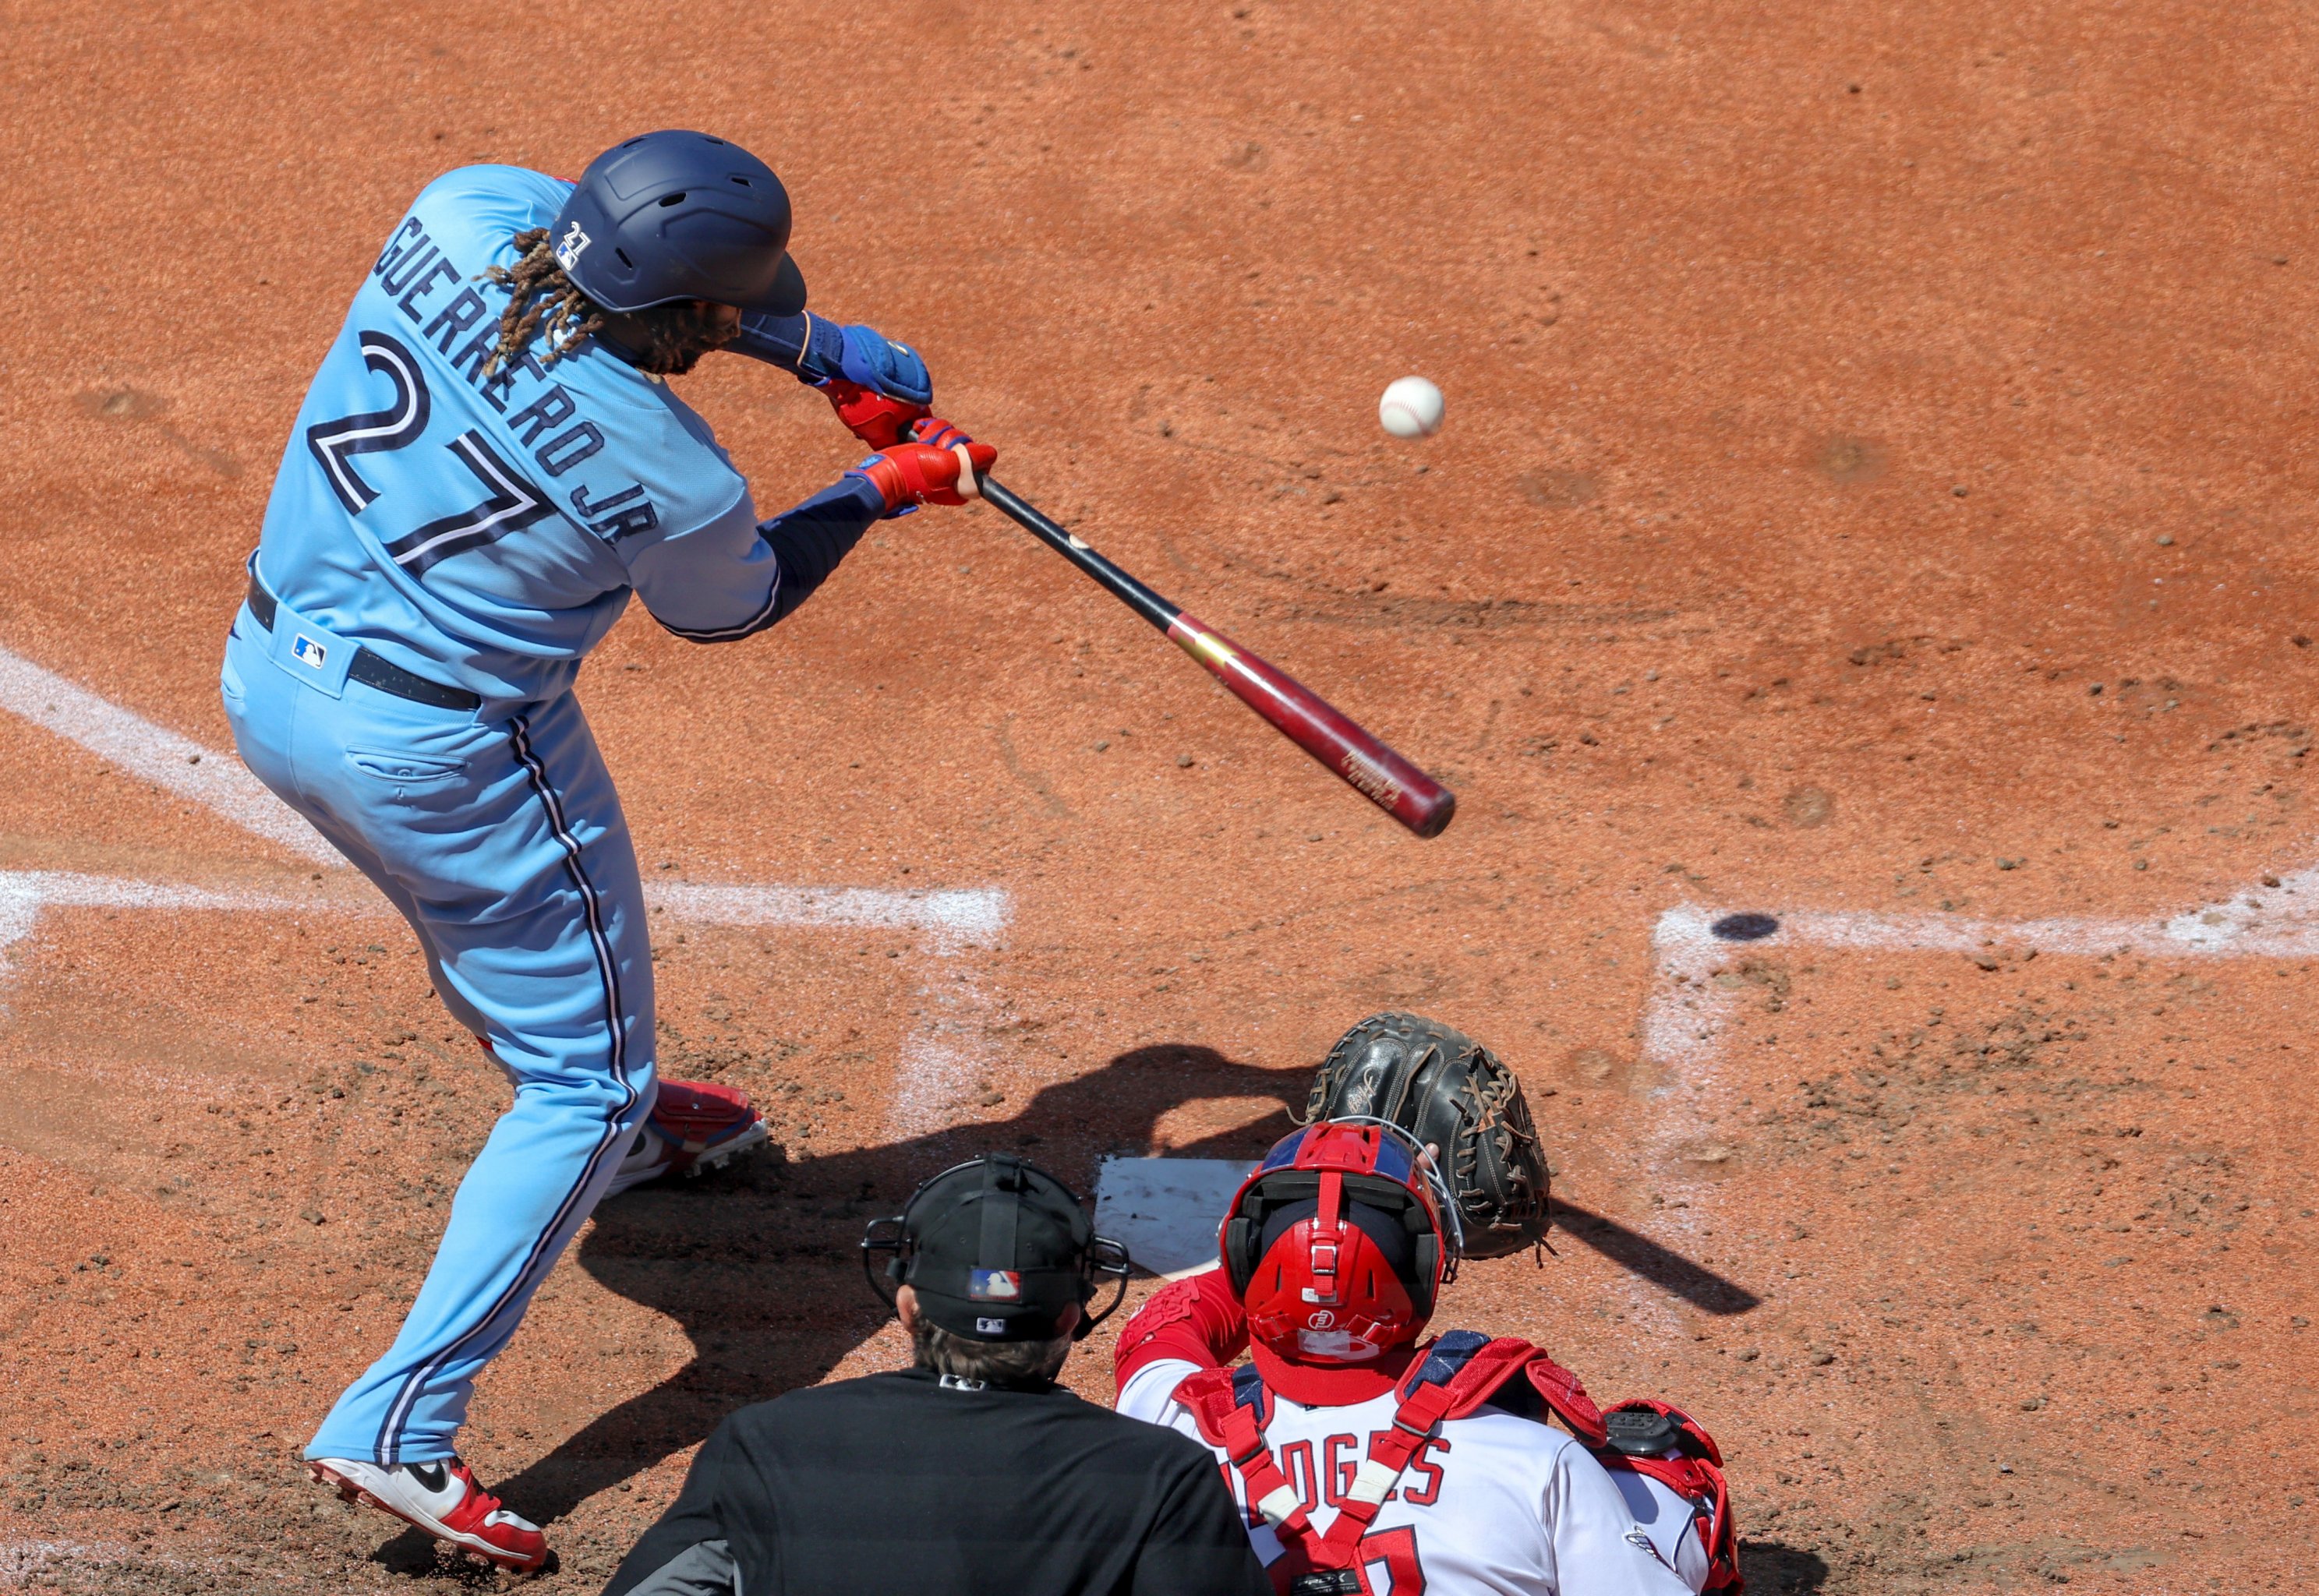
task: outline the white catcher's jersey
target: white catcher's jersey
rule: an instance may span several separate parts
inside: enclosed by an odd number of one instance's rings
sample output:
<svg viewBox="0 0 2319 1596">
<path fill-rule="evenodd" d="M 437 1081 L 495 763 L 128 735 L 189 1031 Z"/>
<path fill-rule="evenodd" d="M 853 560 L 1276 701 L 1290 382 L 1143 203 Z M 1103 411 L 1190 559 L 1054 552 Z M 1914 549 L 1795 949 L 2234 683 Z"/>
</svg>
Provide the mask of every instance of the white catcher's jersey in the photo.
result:
<svg viewBox="0 0 2319 1596">
<path fill-rule="evenodd" d="M 1361 1544 L 1361 1573 L 1369 1596 L 1692 1596 L 1690 1589 L 1667 1564 L 1607 1473 L 1583 1446 L 1557 1428 L 1486 1406 L 1467 1418 L 1446 1420 L 1407 1466 Z M 1303 1497 L 1316 1530 L 1326 1533 L 1375 1433 L 1390 1429 L 1398 1399 L 1389 1391 L 1365 1402 L 1309 1409 L 1276 1394 L 1266 1436 L 1283 1473 Z M 1120 1393 L 1117 1411 L 1201 1439 L 1197 1424 L 1172 1393 L 1197 1365 L 1163 1358 L 1138 1370 Z M 1241 1482 L 1221 1449 L 1212 1447 L 1241 1507 L 1258 1555 L 1268 1564 L 1282 1554 L 1271 1527 L 1249 1509 Z"/>
<path fill-rule="evenodd" d="M 1698 1518 L 1692 1504 L 1674 1489 L 1654 1478 L 1625 1468 L 1606 1471 L 1640 1528 L 1651 1537 L 1663 1560 L 1671 1564 L 1693 1593 L 1701 1591 L 1711 1571 L 1708 1551 L 1698 1529 Z"/>
</svg>

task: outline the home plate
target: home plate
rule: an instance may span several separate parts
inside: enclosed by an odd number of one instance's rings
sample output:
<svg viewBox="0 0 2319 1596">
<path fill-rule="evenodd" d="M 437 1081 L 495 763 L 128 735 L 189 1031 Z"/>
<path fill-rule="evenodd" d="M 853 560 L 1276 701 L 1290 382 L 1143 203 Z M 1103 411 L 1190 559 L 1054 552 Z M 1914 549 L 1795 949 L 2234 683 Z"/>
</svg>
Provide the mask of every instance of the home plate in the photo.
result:
<svg viewBox="0 0 2319 1596">
<path fill-rule="evenodd" d="M 1096 1232 L 1124 1245 L 1136 1265 L 1152 1274 L 1175 1278 L 1216 1265 L 1217 1232 L 1233 1195 L 1256 1165 L 1253 1160 L 1136 1158 L 1111 1158 L 1099 1164 L 1096 1180 Z"/>
</svg>

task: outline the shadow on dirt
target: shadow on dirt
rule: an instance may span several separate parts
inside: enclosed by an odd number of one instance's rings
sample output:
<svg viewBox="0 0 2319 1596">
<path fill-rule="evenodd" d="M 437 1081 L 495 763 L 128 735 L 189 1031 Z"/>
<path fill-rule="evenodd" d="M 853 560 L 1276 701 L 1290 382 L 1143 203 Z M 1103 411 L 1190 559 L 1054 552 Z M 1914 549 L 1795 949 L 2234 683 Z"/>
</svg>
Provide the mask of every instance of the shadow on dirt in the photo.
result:
<svg viewBox="0 0 2319 1596">
<path fill-rule="evenodd" d="M 1174 1150 L 1187 1157 L 1254 1157 L 1293 1128 L 1288 1108 L 1304 1104 L 1310 1067 L 1272 1070 L 1237 1063 L 1204 1046 L 1160 1045 L 1126 1051 L 1091 1074 L 1041 1089 L 1016 1115 L 875 1148 L 794 1160 L 765 1156 L 699 1186 L 645 1187 L 604 1204 L 577 1254 L 582 1267 L 606 1287 L 675 1320 L 697 1350 L 696 1360 L 657 1386 L 609 1411 L 496 1490 L 515 1510 L 545 1523 L 703 1438 L 732 1410 L 819 1380 L 885 1321 L 862 1277 L 857 1246 L 867 1220 L 898 1211 L 918 1182 L 947 1165 L 990 1150 L 1016 1150 L 1090 1193 L 1097 1159 L 1107 1150 L 1145 1151 L 1161 1118 L 1178 1105 L 1212 1098 L 1270 1099 L 1281 1106 L 1250 1124 Z"/>
<path fill-rule="evenodd" d="M 1748 1590 L 1763 1596 L 1782 1596 L 1785 1593 L 1819 1592 L 1824 1589 L 1831 1571 L 1827 1562 L 1816 1552 L 1778 1541 L 1742 1538 L 1739 1546 L 1739 1564 Z"/>
<path fill-rule="evenodd" d="M 1557 1198 L 1554 1205 L 1557 1227 L 1608 1258 L 1707 1312 L 1726 1316 L 1743 1313 L 1759 1305 L 1761 1299 L 1755 1294 L 1610 1219 Z"/>
<path fill-rule="evenodd" d="M 1015 1150 L 1087 1193 L 1099 1157 L 1110 1151 L 1144 1152 L 1164 1115 L 1187 1103 L 1219 1099 L 1269 1099 L 1280 1106 L 1251 1123 L 1172 1150 L 1182 1157 L 1253 1158 L 1291 1130 L 1310 1083 L 1309 1066 L 1273 1070 L 1236 1062 L 1206 1047 L 1172 1044 L 1133 1049 L 1087 1076 L 1041 1089 L 1016 1115 L 875 1148 L 790 1160 L 775 1151 L 703 1184 L 642 1188 L 603 1204 L 578 1253 L 580 1266 L 607 1288 L 677 1321 L 697 1357 L 657 1386 L 607 1411 L 496 1490 L 511 1508 L 547 1525 L 583 1501 L 699 1442 L 732 1410 L 822 1379 L 885 1321 L 862 1276 L 858 1245 L 866 1221 L 898 1211 L 916 1183 L 943 1167 L 988 1150 Z M 1610 1258 L 1711 1312 L 1736 1312 L 1755 1304 L 1754 1295 L 1616 1223 L 1575 1208 L 1562 1209 L 1570 1232 Z M 378 1554 L 393 1566 L 397 1540 Z"/>
</svg>

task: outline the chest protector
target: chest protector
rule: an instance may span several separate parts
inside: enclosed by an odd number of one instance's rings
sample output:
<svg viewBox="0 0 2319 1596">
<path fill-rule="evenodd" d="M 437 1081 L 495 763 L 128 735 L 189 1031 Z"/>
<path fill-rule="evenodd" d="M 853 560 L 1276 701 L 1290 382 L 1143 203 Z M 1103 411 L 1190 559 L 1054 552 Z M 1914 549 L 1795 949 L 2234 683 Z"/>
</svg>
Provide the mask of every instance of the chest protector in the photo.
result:
<svg viewBox="0 0 2319 1596">
<path fill-rule="evenodd" d="M 1605 1423 L 1578 1378 L 1527 1341 L 1459 1330 L 1440 1336 L 1399 1384 L 1391 1429 L 1374 1435 L 1336 1519 L 1324 1535 L 1315 1528 L 1295 1488 L 1278 1465 L 1264 1436 L 1273 1401 L 1255 1366 L 1205 1369 L 1187 1377 L 1174 1393 L 1210 1445 L 1223 1449 L 1242 1481 L 1246 1499 L 1272 1527 L 1286 1554 L 1268 1568 L 1279 1596 L 1360 1596 L 1364 1587 L 1357 1566 L 1360 1542 L 1402 1474 L 1439 1423 L 1473 1414 L 1510 1382 L 1521 1378 L 1540 1402 L 1592 1451 L 1611 1445 Z"/>
</svg>

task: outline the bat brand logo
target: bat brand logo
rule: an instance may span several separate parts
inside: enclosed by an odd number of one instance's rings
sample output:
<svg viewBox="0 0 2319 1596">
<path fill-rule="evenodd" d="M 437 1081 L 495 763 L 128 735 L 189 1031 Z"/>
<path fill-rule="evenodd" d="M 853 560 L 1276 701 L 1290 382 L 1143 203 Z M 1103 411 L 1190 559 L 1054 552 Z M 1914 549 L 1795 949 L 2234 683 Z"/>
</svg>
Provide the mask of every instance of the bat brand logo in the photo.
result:
<svg viewBox="0 0 2319 1596">
<path fill-rule="evenodd" d="M 560 265 L 568 270 L 574 266 L 579 257 L 591 241 L 576 221 L 569 226 L 566 233 L 555 248 L 555 255 Z"/>
<path fill-rule="evenodd" d="M 1381 769 L 1358 751 L 1348 751 L 1343 757 L 1340 769 L 1347 781 L 1381 807 L 1392 809 L 1403 797 L 1403 789 Z"/>
<path fill-rule="evenodd" d="M 294 637 L 292 649 L 293 658 L 311 668 L 320 671 L 326 667 L 327 651 L 323 645 L 302 634 Z"/>
</svg>

